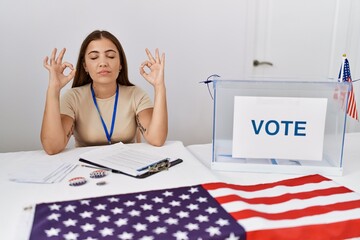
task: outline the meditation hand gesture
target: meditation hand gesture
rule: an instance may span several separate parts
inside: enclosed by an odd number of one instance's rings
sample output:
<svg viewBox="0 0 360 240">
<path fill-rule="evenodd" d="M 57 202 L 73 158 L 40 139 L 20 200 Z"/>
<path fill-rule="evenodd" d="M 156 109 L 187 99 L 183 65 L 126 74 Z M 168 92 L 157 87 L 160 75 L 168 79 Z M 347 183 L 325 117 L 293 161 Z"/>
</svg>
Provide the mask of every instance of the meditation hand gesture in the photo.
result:
<svg viewBox="0 0 360 240">
<path fill-rule="evenodd" d="M 151 84 L 155 87 L 158 86 L 163 86 L 164 84 L 164 71 L 165 60 L 165 56 L 164 52 L 161 56 L 161 60 L 160 58 L 158 49 L 155 50 L 155 59 L 152 55 L 148 49 L 146 49 L 147 57 L 148 55 L 148 60 L 142 63 L 140 67 L 140 74 Z M 149 70 L 149 72 L 144 71 L 146 66 Z"/>
<path fill-rule="evenodd" d="M 49 71 L 49 86 L 53 86 L 54 87 L 58 90 L 60 91 L 68 82 L 72 80 L 75 75 L 75 70 L 72 64 L 71 64 L 67 62 L 62 62 L 66 49 L 62 49 L 57 57 L 56 56 L 57 49 L 55 48 L 52 52 L 51 54 L 50 61 L 48 56 L 45 57 L 43 64 L 45 68 Z M 70 68 L 70 73 L 67 75 L 63 74 L 66 68 Z"/>
</svg>

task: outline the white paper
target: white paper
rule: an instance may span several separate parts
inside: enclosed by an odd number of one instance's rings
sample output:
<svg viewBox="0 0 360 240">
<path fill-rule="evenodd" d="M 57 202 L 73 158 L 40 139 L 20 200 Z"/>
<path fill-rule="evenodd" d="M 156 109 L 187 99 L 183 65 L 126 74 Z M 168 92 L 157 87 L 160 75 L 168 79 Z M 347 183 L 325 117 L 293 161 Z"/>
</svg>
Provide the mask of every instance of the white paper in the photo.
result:
<svg viewBox="0 0 360 240">
<path fill-rule="evenodd" d="M 234 114 L 233 135 L 232 156 L 236 158 L 266 158 L 298 160 L 313 160 L 322 161 L 325 124 L 327 105 L 327 99 L 323 98 L 301 98 L 279 97 L 257 97 L 235 96 L 234 103 Z"/>
<path fill-rule="evenodd" d="M 30 163 L 23 163 L 17 167 L 15 171 L 9 174 L 9 181 L 28 183 L 55 183 L 59 182 L 64 178 L 65 178 L 67 174 L 71 172 L 77 165 L 75 164 L 65 162 L 59 159 L 39 159 L 35 162 L 33 161 Z"/>
<path fill-rule="evenodd" d="M 146 172 L 148 167 L 161 161 L 167 159 L 165 156 L 162 156 L 149 151 L 137 149 L 132 148 L 122 143 L 118 143 L 111 145 L 107 146 L 103 146 L 99 148 L 85 153 L 80 155 L 80 158 L 105 167 L 108 168 L 113 169 L 136 176 Z"/>
</svg>

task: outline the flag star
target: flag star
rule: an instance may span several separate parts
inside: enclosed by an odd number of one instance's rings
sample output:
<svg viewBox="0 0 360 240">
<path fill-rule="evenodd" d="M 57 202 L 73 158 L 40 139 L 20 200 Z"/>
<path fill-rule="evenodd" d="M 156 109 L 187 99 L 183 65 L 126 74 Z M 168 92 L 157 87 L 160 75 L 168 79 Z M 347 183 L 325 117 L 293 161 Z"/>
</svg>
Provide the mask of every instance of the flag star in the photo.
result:
<svg viewBox="0 0 360 240">
<path fill-rule="evenodd" d="M 139 200 L 146 200 L 147 196 L 143 194 L 140 194 L 135 197 Z"/>
<path fill-rule="evenodd" d="M 207 202 L 207 198 L 203 197 L 200 197 L 196 200 L 199 202 L 204 203 L 202 202 Z"/>
<path fill-rule="evenodd" d="M 169 214 L 170 212 L 170 208 L 163 207 L 157 210 L 162 214 Z"/>
<path fill-rule="evenodd" d="M 54 213 L 50 215 L 46 218 L 49 220 L 54 220 L 58 221 L 60 219 L 58 219 L 61 215 L 62 214 Z"/>
<path fill-rule="evenodd" d="M 127 214 L 131 215 L 132 217 L 136 216 L 140 216 L 141 212 L 137 210 L 134 209 Z"/>
<path fill-rule="evenodd" d="M 123 209 L 121 208 L 116 207 L 112 209 L 111 208 L 111 212 L 115 215 L 118 214 L 122 214 L 123 213 Z"/>
<path fill-rule="evenodd" d="M 155 238 L 152 236 L 144 236 L 139 239 L 140 240 L 152 240 Z"/>
<path fill-rule="evenodd" d="M 128 201 L 123 204 L 127 206 L 128 207 L 136 205 L 135 204 L 135 202 L 133 201 L 128 200 Z"/>
<path fill-rule="evenodd" d="M 208 216 L 200 215 L 195 218 L 195 219 L 199 221 L 200 222 L 208 222 Z"/>
<path fill-rule="evenodd" d="M 169 218 L 164 221 L 170 225 L 177 225 L 178 223 L 178 219 L 172 218 L 171 217 Z"/>
<path fill-rule="evenodd" d="M 91 200 L 82 200 L 80 201 L 81 205 L 90 205 Z"/>
<path fill-rule="evenodd" d="M 61 206 L 57 204 L 53 204 L 49 206 L 50 210 L 60 210 L 60 208 Z"/>
<path fill-rule="evenodd" d="M 102 215 L 101 216 L 96 218 L 100 223 L 107 222 L 109 222 L 110 216 Z"/>
<path fill-rule="evenodd" d="M 180 206 L 180 202 L 178 201 L 172 200 L 174 201 L 172 201 L 168 204 L 172 206 L 172 207 L 179 206 Z"/>
<path fill-rule="evenodd" d="M 72 205 L 69 205 L 65 207 L 65 211 L 68 212 L 75 212 L 76 206 Z"/>
<path fill-rule="evenodd" d="M 102 236 L 103 237 L 108 236 L 112 236 L 113 234 L 113 232 L 114 230 L 110 228 L 104 227 L 106 228 L 104 228 L 100 230 L 99 231 Z"/>
<path fill-rule="evenodd" d="M 181 211 L 176 214 L 176 215 L 180 217 L 178 218 L 188 218 L 189 217 L 189 213 L 184 211 Z"/>
<path fill-rule="evenodd" d="M 63 224 L 67 227 L 72 226 L 76 226 L 77 220 L 74 220 L 69 218 L 68 220 L 64 221 L 63 220 Z"/>
<path fill-rule="evenodd" d="M 119 227 L 126 225 L 127 225 L 128 219 L 126 218 L 120 218 L 115 222 L 114 223 Z"/>
<path fill-rule="evenodd" d="M 216 224 L 220 225 L 221 226 L 229 225 L 229 221 L 226 219 L 219 218 L 216 222 Z"/>
<path fill-rule="evenodd" d="M 173 196 L 173 192 L 168 191 L 164 191 L 166 192 L 162 193 L 165 197 Z"/>
<path fill-rule="evenodd" d="M 188 190 L 188 191 L 193 194 L 194 193 L 198 192 L 198 188 L 194 187 L 193 187 Z"/>
<path fill-rule="evenodd" d="M 193 211 L 194 210 L 198 210 L 199 209 L 197 204 L 190 204 L 186 207 L 190 210 Z"/>
<path fill-rule="evenodd" d="M 145 218 L 151 223 L 154 222 L 159 222 L 159 216 L 151 215 Z"/>
<path fill-rule="evenodd" d="M 210 227 L 205 230 L 205 231 L 209 233 L 210 237 L 214 237 L 215 235 L 219 235 L 217 236 L 221 235 L 221 233 L 218 227 L 216 227 L 210 226 Z"/>
<path fill-rule="evenodd" d="M 162 203 L 163 202 L 163 198 L 157 197 L 156 197 L 152 199 L 155 203 Z"/>
<path fill-rule="evenodd" d="M 104 204 L 99 204 L 96 206 L 94 206 L 95 209 L 99 211 L 100 210 L 106 210 L 106 206 L 108 205 Z"/>
<path fill-rule="evenodd" d="M 58 228 L 51 228 L 47 230 L 45 230 L 45 232 L 47 236 L 47 237 L 58 236 L 58 235 L 60 231 L 60 229 Z"/>
<path fill-rule="evenodd" d="M 190 231 L 195 230 L 199 230 L 199 228 L 198 224 L 194 223 L 187 223 L 189 224 L 185 225 L 185 229 L 186 228 Z"/>
<path fill-rule="evenodd" d="M 79 236 L 79 234 L 78 233 L 74 233 L 70 231 L 71 232 L 67 232 L 69 233 L 63 235 L 66 240 L 76 240 Z"/>
<path fill-rule="evenodd" d="M 224 240 L 239 240 L 242 238 L 235 236 L 236 235 L 232 232 L 229 236 L 229 237 Z"/>
<path fill-rule="evenodd" d="M 159 235 L 160 234 L 168 232 L 167 231 L 166 227 L 157 227 L 157 228 L 153 230 L 153 232 Z"/>
<path fill-rule="evenodd" d="M 114 197 L 110 197 L 112 198 L 108 198 L 108 201 L 113 202 L 119 202 L 119 199 Z"/>
<path fill-rule="evenodd" d="M 217 208 L 212 207 L 208 207 L 205 211 L 209 213 L 210 214 L 217 213 L 218 212 Z"/>
<path fill-rule="evenodd" d="M 98 239 L 90 237 L 85 238 L 87 239 L 83 239 L 86 240 L 98 240 Z"/>
<path fill-rule="evenodd" d="M 186 194 L 183 194 L 178 197 L 181 198 L 183 200 L 190 199 L 190 196 Z"/>
<path fill-rule="evenodd" d="M 82 218 L 91 218 L 91 217 L 93 213 L 94 212 L 85 211 L 84 212 L 79 214 Z"/>
<path fill-rule="evenodd" d="M 118 238 L 122 240 L 129 240 L 133 239 L 133 233 L 123 232 L 122 234 L 118 235 Z"/>
<path fill-rule="evenodd" d="M 143 231 L 146 231 L 147 229 L 147 225 L 145 224 L 138 223 L 134 225 L 133 224 L 133 229 L 134 227 L 137 232 Z"/>
<path fill-rule="evenodd" d="M 152 205 L 148 204 L 145 204 L 141 205 L 141 207 L 144 211 L 147 210 L 152 210 Z"/>
<path fill-rule="evenodd" d="M 172 235 L 177 239 L 175 240 L 187 240 L 189 239 L 187 235 L 187 232 L 177 231 L 177 232 Z"/>
<path fill-rule="evenodd" d="M 94 231 L 94 229 L 96 225 L 95 224 L 91 224 L 87 223 L 81 226 L 81 227 L 84 232 L 93 231 Z"/>
</svg>

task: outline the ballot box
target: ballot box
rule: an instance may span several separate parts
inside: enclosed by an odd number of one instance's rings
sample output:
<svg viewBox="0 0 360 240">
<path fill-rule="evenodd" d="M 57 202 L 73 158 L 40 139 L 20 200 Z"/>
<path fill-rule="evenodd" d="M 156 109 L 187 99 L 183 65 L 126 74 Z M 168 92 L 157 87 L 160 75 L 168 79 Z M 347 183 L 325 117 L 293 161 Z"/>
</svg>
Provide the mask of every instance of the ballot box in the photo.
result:
<svg viewBox="0 0 360 240">
<path fill-rule="evenodd" d="M 346 110 L 349 92 L 352 86 L 346 82 L 338 82 L 326 80 L 321 81 L 277 80 L 213 80 L 214 99 L 213 120 L 212 155 L 211 168 L 215 170 L 301 174 L 320 174 L 340 176 L 343 171 L 343 154 L 346 123 Z"/>
</svg>

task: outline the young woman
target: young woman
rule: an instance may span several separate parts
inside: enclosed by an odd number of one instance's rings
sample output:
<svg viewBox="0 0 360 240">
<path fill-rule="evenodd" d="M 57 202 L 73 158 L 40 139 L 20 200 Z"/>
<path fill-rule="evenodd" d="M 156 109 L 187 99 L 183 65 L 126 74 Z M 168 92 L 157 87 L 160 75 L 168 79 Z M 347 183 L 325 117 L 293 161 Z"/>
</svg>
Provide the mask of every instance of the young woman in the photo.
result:
<svg viewBox="0 0 360 240">
<path fill-rule="evenodd" d="M 157 48 L 154 57 L 147 48 L 146 51 L 148 59 L 140 65 L 140 73 L 154 88 L 154 104 L 150 99 L 147 93 L 129 81 L 126 57 L 122 47 L 117 38 L 109 32 L 96 30 L 87 36 L 81 46 L 76 68 L 70 63 L 62 61 L 66 50 L 62 49 L 57 56 L 57 48 L 52 51 L 51 56 L 44 59 L 44 66 L 49 72 L 49 81 L 41 131 L 41 140 L 44 150 L 49 154 L 55 154 L 61 152 L 66 146 L 72 134 L 75 138 L 75 145 L 79 147 L 83 146 L 102 145 L 120 142 L 129 143 L 135 142 L 136 134 L 140 130 L 144 139 L 150 144 L 157 146 L 163 145 L 166 139 L 168 130 L 168 122 L 166 96 L 164 77 L 165 53 L 160 56 Z M 61 89 L 74 78 L 72 88 L 60 97 Z M 64 73 L 67 68 L 69 73 Z"/>
</svg>

